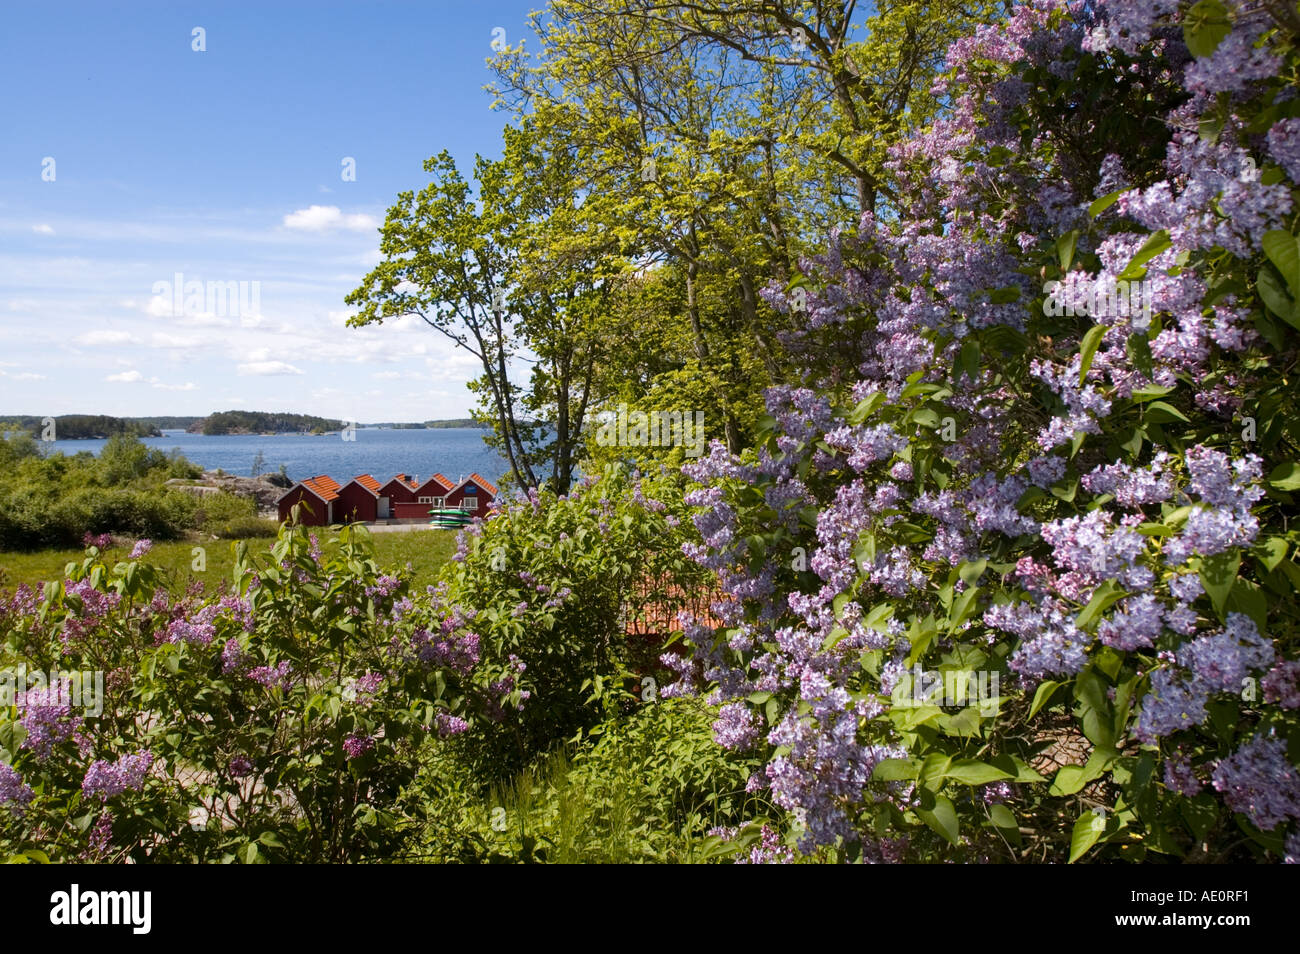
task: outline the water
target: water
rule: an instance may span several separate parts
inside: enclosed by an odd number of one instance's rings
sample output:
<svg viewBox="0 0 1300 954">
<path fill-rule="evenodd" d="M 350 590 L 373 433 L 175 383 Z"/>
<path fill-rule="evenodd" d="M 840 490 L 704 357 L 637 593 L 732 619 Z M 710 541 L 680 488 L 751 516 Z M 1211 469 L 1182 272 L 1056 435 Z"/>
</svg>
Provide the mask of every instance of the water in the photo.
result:
<svg viewBox="0 0 1300 954">
<path fill-rule="evenodd" d="M 345 441 L 339 432 L 328 436 L 292 435 L 194 435 L 181 430 L 165 430 L 161 438 L 142 438 L 144 444 L 168 452 L 176 448 L 190 461 L 207 469 L 220 469 L 238 476 L 250 476 L 255 456 L 260 450 L 264 457 L 263 472 L 277 472 L 282 464 L 293 481 L 324 473 L 343 483 L 358 475 L 368 472 L 383 483 L 398 473 L 417 474 L 421 480 L 440 472 L 454 481 L 476 472 L 497 485 L 508 470 L 506 460 L 483 443 L 484 430 L 469 428 L 427 429 L 393 429 L 357 428 L 354 441 Z M 104 444 L 104 440 L 61 440 L 54 442 L 54 451 L 69 455 L 84 451 L 97 454 Z"/>
</svg>

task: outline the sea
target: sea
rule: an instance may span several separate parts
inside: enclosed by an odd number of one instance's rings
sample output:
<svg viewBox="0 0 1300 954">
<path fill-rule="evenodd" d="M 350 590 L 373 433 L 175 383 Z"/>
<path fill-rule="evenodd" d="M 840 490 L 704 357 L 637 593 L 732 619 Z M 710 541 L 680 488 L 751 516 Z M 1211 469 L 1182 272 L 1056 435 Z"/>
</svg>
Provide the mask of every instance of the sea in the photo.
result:
<svg viewBox="0 0 1300 954">
<path fill-rule="evenodd" d="M 476 472 L 497 485 L 509 467 L 503 457 L 483 443 L 486 430 L 471 428 L 419 429 L 357 428 L 351 431 L 316 436 L 300 434 L 254 435 L 204 435 L 164 429 L 162 437 L 142 438 L 144 444 L 169 452 L 175 450 L 194 463 L 208 470 L 220 469 L 236 476 L 250 476 L 259 450 L 264 458 L 261 472 L 278 472 L 282 465 L 293 481 L 325 473 L 341 483 L 367 472 L 383 483 L 398 473 L 408 473 L 422 480 L 439 472 L 456 482 Z M 105 440 L 55 440 L 52 451 L 71 456 L 83 451 L 98 454 Z"/>
</svg>

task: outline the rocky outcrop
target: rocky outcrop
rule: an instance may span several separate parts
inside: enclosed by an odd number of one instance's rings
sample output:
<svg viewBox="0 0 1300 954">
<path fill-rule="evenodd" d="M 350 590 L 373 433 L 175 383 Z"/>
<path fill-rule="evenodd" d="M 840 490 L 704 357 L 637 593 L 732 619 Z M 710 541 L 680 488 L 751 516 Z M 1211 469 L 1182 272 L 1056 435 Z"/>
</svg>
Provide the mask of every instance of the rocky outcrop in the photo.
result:
<svg viewBox="0 0 1300 954">
<path fill-rule="evenodd" d="M 292 484 L 291 480 L 276 473 L 267 473 L 254 478 L 237 476 L 219 471 L 205 471 L 200 477 L 194 480 L 171 479 L 166 482 L 167 486 L 202 496 L 223 491 L 242 496 L 254 497 L 259 513 L 276 513 L 276 502 Z"/>
</svg>

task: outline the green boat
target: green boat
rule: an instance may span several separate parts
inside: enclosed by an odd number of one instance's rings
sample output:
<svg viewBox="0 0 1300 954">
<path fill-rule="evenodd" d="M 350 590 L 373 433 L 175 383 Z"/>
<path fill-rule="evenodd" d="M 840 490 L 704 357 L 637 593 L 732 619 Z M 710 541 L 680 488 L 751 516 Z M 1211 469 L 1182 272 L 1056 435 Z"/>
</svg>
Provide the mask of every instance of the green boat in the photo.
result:
<svg viewBox="0 0 1300 954">
<path fill-rule="evenodd" d="M 469 512 L 458 509 L 429 510 L 433 518 L 430 522 L 431 526 L 442 529 L 458 529 L 469 525 L 473 518 Z"/>
</svg>

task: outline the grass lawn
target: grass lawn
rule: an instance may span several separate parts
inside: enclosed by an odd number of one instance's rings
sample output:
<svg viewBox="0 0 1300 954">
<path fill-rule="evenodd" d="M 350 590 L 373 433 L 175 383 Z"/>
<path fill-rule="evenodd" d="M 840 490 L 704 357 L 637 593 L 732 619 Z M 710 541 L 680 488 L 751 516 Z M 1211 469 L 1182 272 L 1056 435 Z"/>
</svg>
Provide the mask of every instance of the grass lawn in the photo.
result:
<svg viewBox="0 0 1300 954">
<path fill-rule="evenodd" d="M 148 562 L 172 571 L 172 592 L 182 592 L 192 580 L 201 580 L 209 591 L 230 581 L 236 540 L 208 541 L 199 542 L 180 541 L 156 543 L 146 558 Z M 421 587 L 432 583 L 438 570 L 455 552 L 455 531 L 443 530 L 408 531 L 371 534 L 377 561 L 381 567 L 403 569 L 408 562 L 412 565 L 414 585 Z M 0 589 L 9 590 L 21 583 L 37 585 L 52 579 L 62 579 L 66 564 L 84 559 L 84 549 L 72 548 L 22 553 L 0 552 Z M 248 540 L 251 554 L 267 552 L 274 543 L 274 537 Z M 112 548 L 107 554 L 109 564 L 127 558 L 129 546 Z M 193 569 L 195 559 L 194 548 L 202 546 L 205 566 L 201 571 Z M 329 531 L 316 531 L 323 546 L 332 536 Z"/>
</svg>

